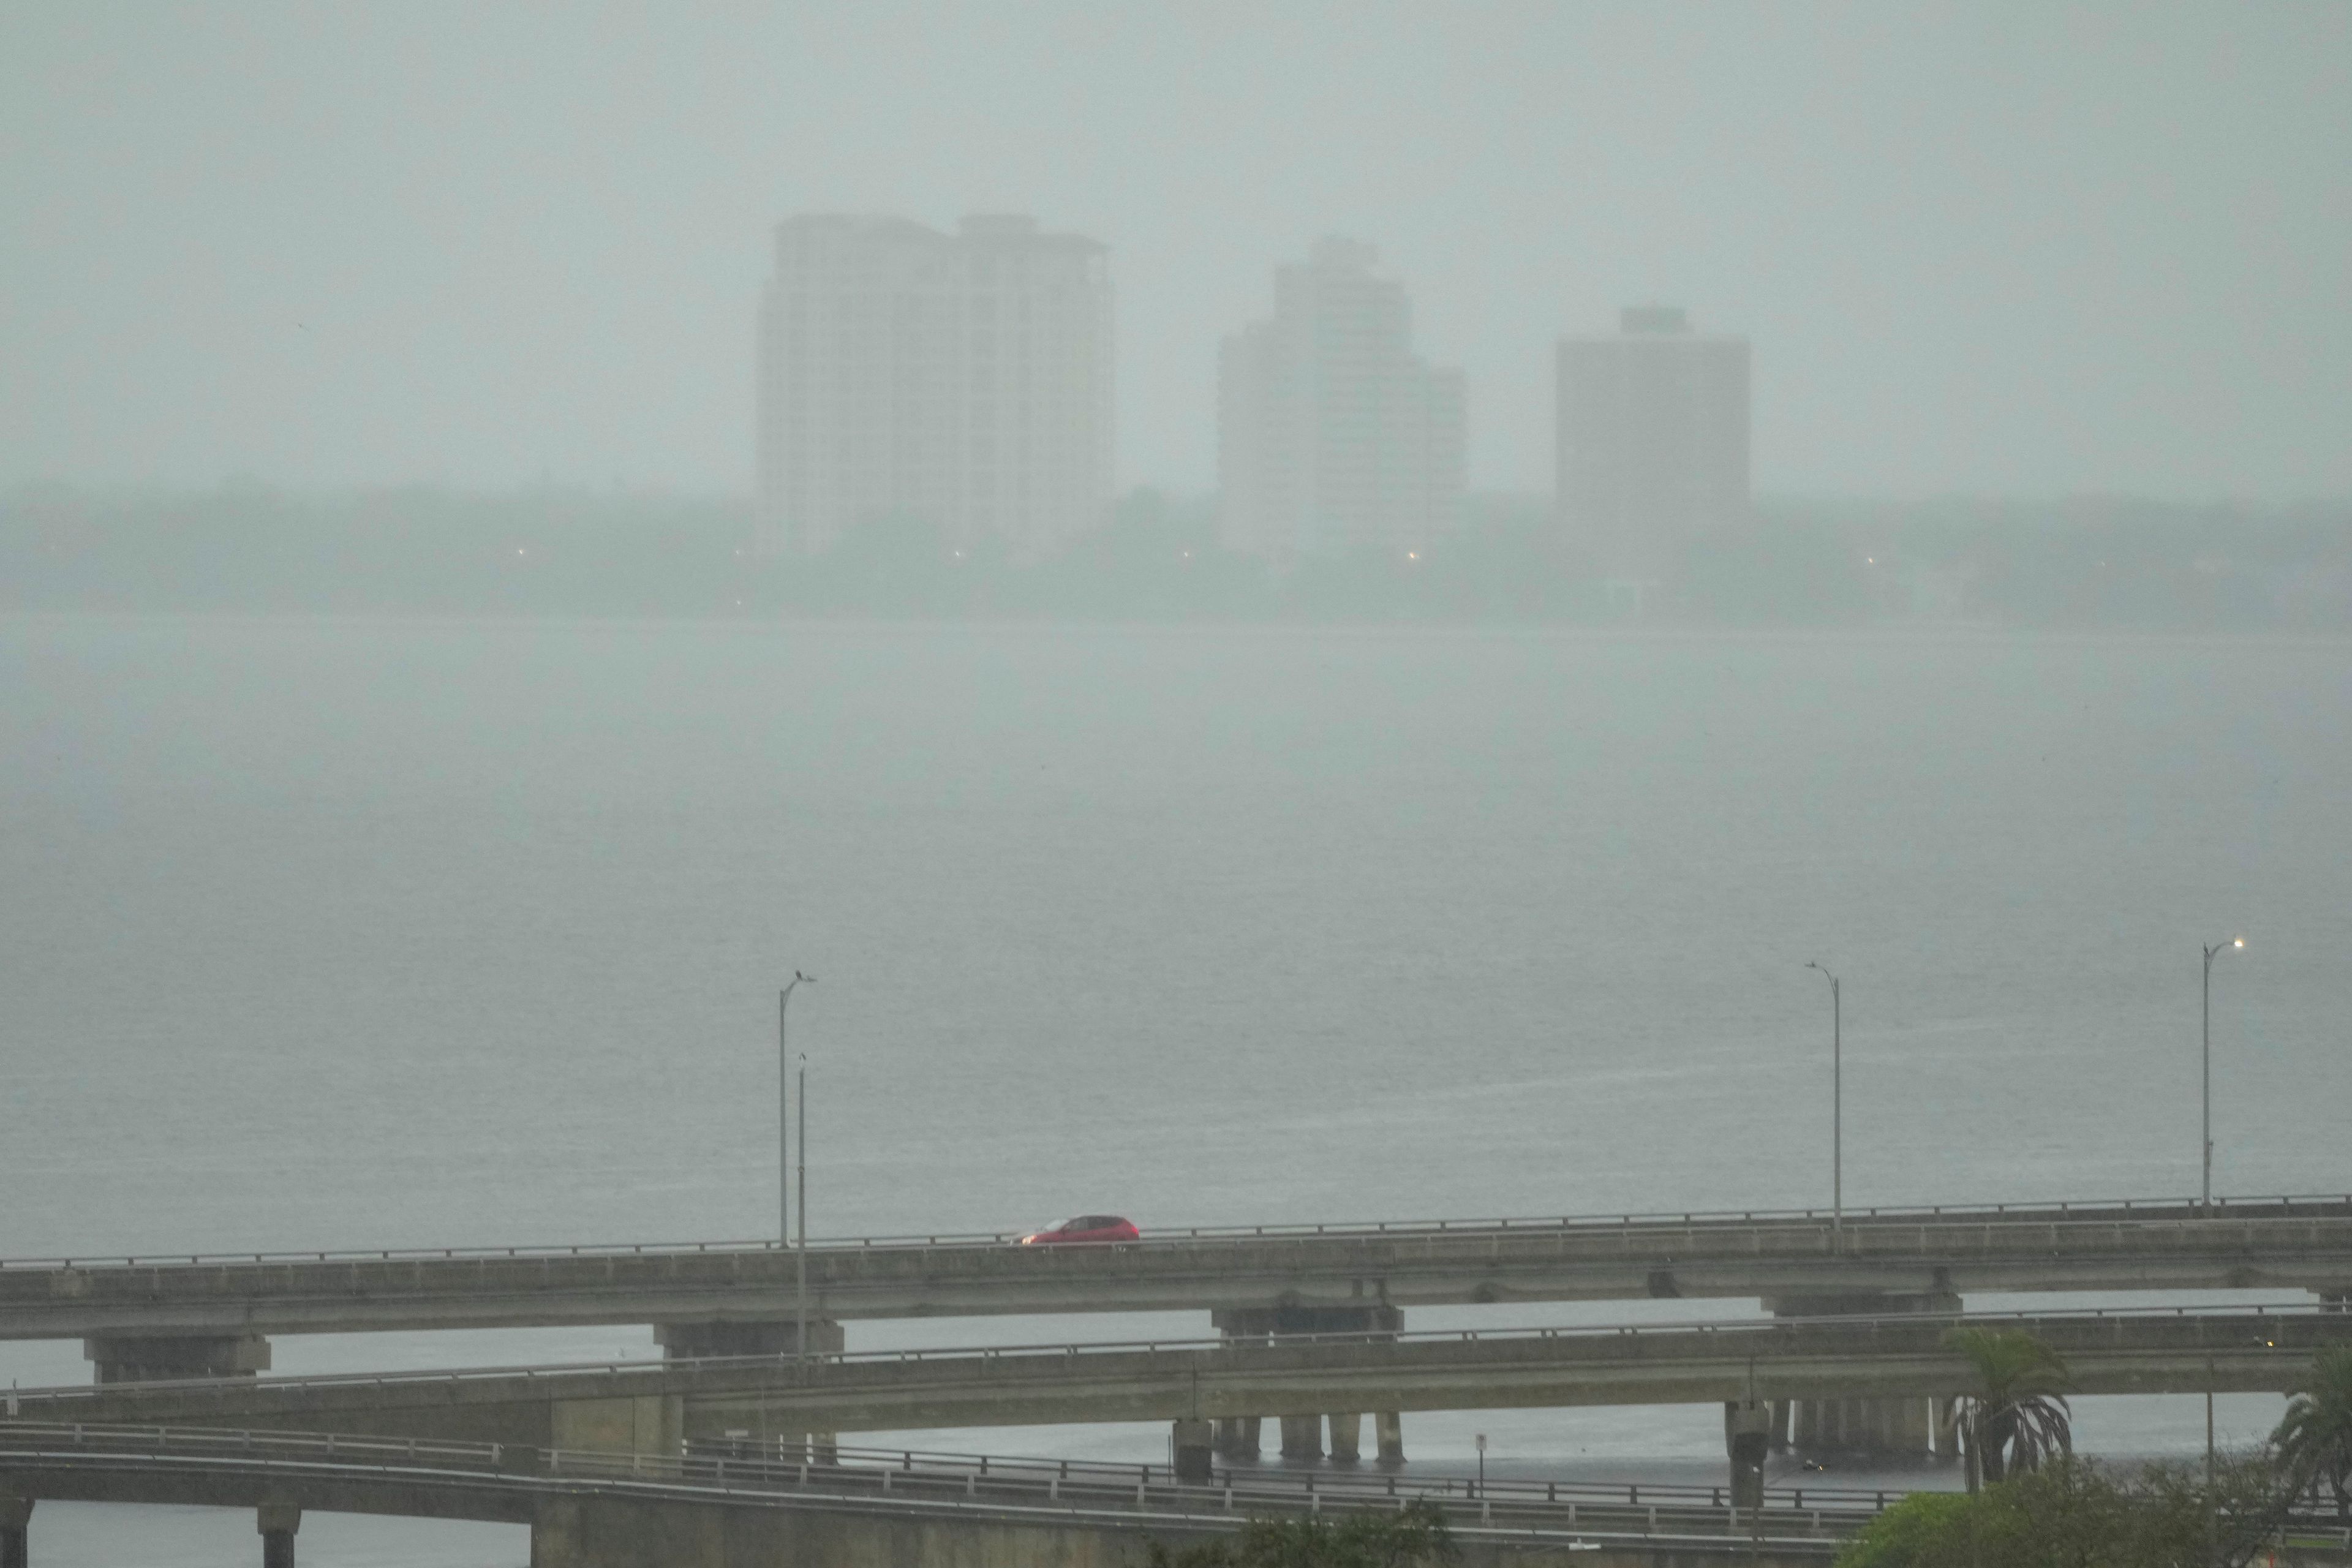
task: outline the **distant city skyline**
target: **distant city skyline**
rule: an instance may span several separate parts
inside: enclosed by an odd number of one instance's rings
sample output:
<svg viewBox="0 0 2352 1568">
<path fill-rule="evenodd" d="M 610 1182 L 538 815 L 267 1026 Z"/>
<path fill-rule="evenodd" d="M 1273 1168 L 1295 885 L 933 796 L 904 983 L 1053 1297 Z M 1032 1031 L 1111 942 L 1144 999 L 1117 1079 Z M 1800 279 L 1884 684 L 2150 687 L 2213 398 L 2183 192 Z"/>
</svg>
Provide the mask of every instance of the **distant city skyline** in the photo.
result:
<svg viewBox="0 0 2352 1568">
<path fill-rule="evenodd" d="M 1108 8 L 1071 0 L 901 11 L 818 0 L 769 10 L 359 7 L 240 13 L 162 0 L 135 6 L 12 6 L 0 84 L 0 487 L 33 480 L 210 487 L 241 472 L 278 484 L 625 485 L 743 496 L 753 490 L 754 313 L 772 259 L 767 225 L 787 212 L 892 211 L 944 229 L 965 211 L 1030 212 L 1105 243 L 1117 259 L 1114 486 L 1213 487 L 1218 340 L 1264 311 L 1267 267 L 1328 234 L 1363 235 L 1413 291 L 1418 352 L 1464 371 L 1473 393 L 1468 480 L 1481 491 L 1546 492 L 1555 466 L 1551 357 L 1528 343 L 1604 328 L 1621 305 L 1663 298 L 1759 343 L 1752 480 L 1759 494 L 2290 500 L 2352 492 L 2352 7 L 1917 5 L 1704 10 L 1625 6 Z"/>
</svg>

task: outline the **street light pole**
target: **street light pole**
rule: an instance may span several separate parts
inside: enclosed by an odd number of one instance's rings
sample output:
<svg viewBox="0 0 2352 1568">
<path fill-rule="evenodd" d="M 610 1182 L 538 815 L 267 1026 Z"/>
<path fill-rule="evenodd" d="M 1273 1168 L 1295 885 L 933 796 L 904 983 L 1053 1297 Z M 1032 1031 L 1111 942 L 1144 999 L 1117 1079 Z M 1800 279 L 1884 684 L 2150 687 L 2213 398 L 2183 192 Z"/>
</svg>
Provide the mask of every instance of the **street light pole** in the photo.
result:
<svg viewBox="0 0 2352 1568">
<path fill-rule="evenodd" d="M 789 1246 L 791 1241 L 789 1102 L 790 1099 L 789 1059 L 787 1043 L 787 1017 L 790 996 L 800 983 L 814 984 L 814 978 L 795 969 L 793 978 L 779 994 L 779 1127 L 780 1147 L 779 1182 L 780 1202 L 780 1245 Z"/>
<path fill-rule="evenodd" d="M 1832 1232 L 1842 1232 L 1842 987 L 1840 978 L 1818 962 L 1809 961 L 1806 966 L 1822 973 L 1830 984 L 1832 1000 L 1832 1165 L 1833 1185 Z"/>
<path fill-rule="evenodd" d="M 792 1247 L 792 1184 L 790 1100 L 792 1088 L 787 1041 L 787 1018 L 790 995 L 800 984 L 815 984 L 814 978 L 796 970 L 792 980 L 781 990 L 779 1004 L 779 1139 L 780 1246 Z M 805 1236 L 805 1140 L 806 1136 L 805 1068 L 802 1069 L 801 1141 L 802 1144 L 800 1213 L 803 1247 Z M 801 1306 L 801 1333 L 805 1333 L 805 1256 L 798 1263 Z"/>
<path fill-rule="evenodd" d="M 2213 1146 L 2211 1121 L 2210 1024 L 2210 974 L 2214 959 L 2224 951 L 2244 948 L 2242 936 L 2226 942 L 2202 945 L 2201 1008 L 2202 1114 L 2201 1158 L 2202 1162 L 2201 1206 L 2210 1212 L 2211 1205 L 2211 1174 Z"/>
<path fill-rule="evenodd" d="M 806 1254 L 806 1196 L 807 1103 L 805 1054 L 800 1058 L 799 1076 L 800 1158 L 798 1190 L 799 1209 L 795 1254 L 796 1293 L 796 1360 L 805 1360 L 808 1315 Z"/>
</svg>

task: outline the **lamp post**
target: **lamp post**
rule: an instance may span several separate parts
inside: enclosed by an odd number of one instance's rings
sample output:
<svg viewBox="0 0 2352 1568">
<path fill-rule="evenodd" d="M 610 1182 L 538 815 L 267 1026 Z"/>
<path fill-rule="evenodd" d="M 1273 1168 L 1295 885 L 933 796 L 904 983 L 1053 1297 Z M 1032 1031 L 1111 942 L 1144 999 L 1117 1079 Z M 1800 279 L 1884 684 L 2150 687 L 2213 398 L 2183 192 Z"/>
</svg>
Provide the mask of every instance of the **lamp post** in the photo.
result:
<svg viewBox="0 0 2352 1568">
<path fill-rule="evenodd" d="M 799 1068 L 799 1129 L 800 1162 L 798 1169 L 798 1217 L 795 1253 L 796 1300 L 796 1360 L 806 1360 L 805 1338 L 808 1323 L 808 1294 L 806 1259 L 806 1191 L 807 1103 L 805 1054 L 802 1054 Z"/>
<path fill-rule="evenodd" d="M 1832 1004 L 1832 1232 L 1842 1232 L 1842 987 L 1840 978 L 1817 961 L 1809 961 L 1806 967 L 1820 971 L 1830 982 Z"/>
<path fill-rule="evenodd" d="M 2200 1010 L 2201 1103 L 2202 1107 L 2200 1206 L 2209 1216 L 2211 1210 L 2211 1176 L 2213 1144 L 2211 1125 L 2210 1018 L 2210 975 L 2214 959 L 2223 952 L 2243 949 L 2243 937 L 2233 937 L 2226 942 L 2201 945 Z M 2209 1366 L 2209 1385 L 2205 1394 L 2206 1453 L 2206 1479 L 2210 1510 L 2215 1464 L 2214 1403 Z M 2212 1526 L 2209 1510 L 2209 1531 Z"/>
<path fill-rule="evenodd" d="M 792 1089 L 786 1030 L 789 998 L 799 984 L 815 984 L 814 978 L 796 970 L 792 980 L 781 990 L 779 1004 L 779 1028 L 780 1246 L 793 1246 L 791 1192 L 792 1185 L 790 1100 Z M 800 1335 L 805 1334 L 805 1071 L 803 1056 L 801 1077 L 802 1188 L 800 1205 L 802 1246 L 795 1260 L 799 1291 Z"/>
<path fill-rule="evenodd" d="M 1486 1457 L 1487 1447 L 1487 1437 L 1484 1433 L 1475 1435 L 1475 1442 L 1477 1457 L 1477 1473 L 1478 1493 L 1483 1505 L 1486 1495 Z"/>
<path fill-rule="evenodd" d="M 2211 1127 L 2210 1021 L 2210 974 L 2214 960 L 2223 951 L 2241 950 L 2245 946 L 2242 937 L 2233 937 L 2227 942 L 2202 945 L 2201 1025 L 2202 1090 L 2202 1137 L 2201 1143 L 2202 1178 L 2200 1191 L 2201 1206 L 2210 1213 L 2211 1206 L 2211 1176 L 2213 1144 Z"/>
</svg>

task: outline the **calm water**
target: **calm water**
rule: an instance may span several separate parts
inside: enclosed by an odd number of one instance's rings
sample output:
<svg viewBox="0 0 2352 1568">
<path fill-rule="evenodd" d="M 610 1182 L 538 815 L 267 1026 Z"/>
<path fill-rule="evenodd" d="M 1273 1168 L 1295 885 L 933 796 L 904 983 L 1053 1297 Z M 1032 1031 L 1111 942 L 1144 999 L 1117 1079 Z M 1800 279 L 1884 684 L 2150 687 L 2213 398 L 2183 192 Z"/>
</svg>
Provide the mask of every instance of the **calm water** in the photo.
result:
<svg viewBox="0 0 2352 1568">
<path fill-rule="evenodd" d="M 2346 1191 L 2352 643 L 1937 637 L 1623 637 L 1396 632 L 0 618 L 0 1095 L 5 1254 L 759 1237 L 775 1225 L 773 987 L 794 964 L 821 977 L 792 1005 L 813 1085 L 812 1224 L 819 1235 L 1001 1228 L 1102 1207 L 1155 1224 L 1799 1205 L 1828 1198 L 1829 1007 L 1814 956 L 1844 975 L 1848 1202 L 1972 1201 L 2192 1192 L 2198 1180 L 2198 942 L 2248 934 L 2215 971 L 2216 1184 L 2222 1192 Z M 1432 1466 L 1467 1458 L 1471 1431 L 1532 1468 L 1720 1466 L 1712 1411 L 1408 1416 L 1408 1452 Z M 42 1506 L 37 1551 L 54 1564 L 247 1563 L 249 1517 Z M 642 1330 L 278 1341 L 281 1370 L 651 1353 Z M 316 1518 L 303 1526 L 306 1563 L 520 1564 L 520 1531 Z M 1202 1331 L 1175 1318 L 852 1326 L 852 1346 Z M 2085 1442 L 2120 1452 L 2200 1444 L 2200 1403 L 2083 1401 Z M 935 1435 L 934 1445 L 1156 1457 L 1158 1427 Z M 0 1345 L 0 1376 L 81 1381 L 77 1345 Z M 1414 1313 L 1414 1326 L 1571 1320 L 1549 1313 Z M 2278 1402 L 2224 1401 L 2223 1426 L 2252 1436 Z"/>
</svg>

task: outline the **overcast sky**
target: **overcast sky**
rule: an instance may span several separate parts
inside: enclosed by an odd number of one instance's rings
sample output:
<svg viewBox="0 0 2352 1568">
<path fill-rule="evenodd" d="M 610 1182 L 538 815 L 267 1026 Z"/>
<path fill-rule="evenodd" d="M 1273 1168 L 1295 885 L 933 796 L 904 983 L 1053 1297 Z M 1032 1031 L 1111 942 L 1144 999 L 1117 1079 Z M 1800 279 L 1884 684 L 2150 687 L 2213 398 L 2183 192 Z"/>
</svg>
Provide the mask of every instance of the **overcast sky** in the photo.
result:
<svg viewBox="0 0 2352 1568">
<path fill-rule="evenodd" d="M 1664 300 L 1756 345 L 1755 479 L 1763 492 L 2293 498 L 2352 493 L 2352 5 L 972 5 L 164 6 L 0 0 L 0 479 L 206 484 L 238 472 L 281 483 L 571 481 L 749 489 L 753 316 L 772 223 L 801 209 L 888 211 L 945 226 L 968 210 L 1024 210 L 1108 244 L 1117 291 L 1119 481 L 1210 485 L 1217 338 L 1268 307 L 1272 268 L 1328 231 L 1370 238 L 1411 291 L 1423 352 L 1468 371 L 1474 483 L 1549 490 L 1552 340 L 1609 324 L 1621 303 Z"/>
</svg>

